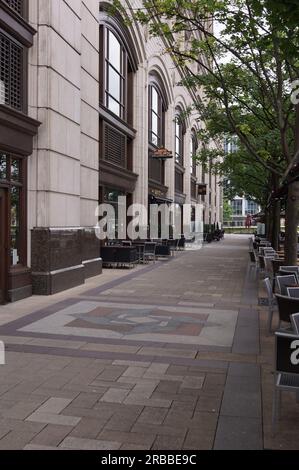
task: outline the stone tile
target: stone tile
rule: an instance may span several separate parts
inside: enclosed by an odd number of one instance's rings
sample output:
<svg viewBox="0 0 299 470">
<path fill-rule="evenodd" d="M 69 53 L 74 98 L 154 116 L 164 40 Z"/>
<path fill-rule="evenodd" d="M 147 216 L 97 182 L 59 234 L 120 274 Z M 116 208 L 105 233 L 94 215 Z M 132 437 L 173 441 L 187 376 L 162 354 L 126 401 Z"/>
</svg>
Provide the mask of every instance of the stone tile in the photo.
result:
<svg viewBox="0 0 299 470">
<path fill-rule="evenodd" d="M 121 443 L 113 441 L 98 440 L 90 439 L 85 439 L 74 437 L 68 437 L 60 444 L 60 448 L 64 449 L 75 450 L 117 450 L 121 448 Z"/>
<path fill-rule="evenodd" d="M 129 393 L 129 391 L 115 388 L 110 388 L 102 397 L 100 400 L 101 401 L 111 403 L 121 403 L 125 400 Z"/>
<path fill-rule="evenodd" d="M 214 447 L 215 450 L 261 450 L 263 447 L 262 432 L 262 428 L 260 419 L 252 418 L 240 417 L 220 416 Z"/>
<path fill-rule="evenodd" d="M 205 431 L 207 430 L 197 430 L 195 433 L 194 430 L 192 430 L 188 432 L 188 433 L 183 445 L 183 449 L 186 450 L 193 450 L 197 451 L 204 450 L 211 450 L 213 449 L 214 437 L 214 433 L 210 431 L 210 432 Z"/>
<path fill-rule="evenodd" d="M 72 402 L 72 405 L 76 407 L 83 408 L 92 408 L 103 396 L 106 392 L 108 390 L 105 388 L 99 389 L 98 387 L 97 391 L 88 393 L 84 392 L 79 394 Z"/>
<path fill-rule="evenodd" d="M 182 426 L 178 427 L 169 426 L 163 425 L 156 425 L 141 423 L 137 423 L 132 427 L 132 432 L 144 434 L 152 433 L 152 434 L 168 436 L 176 437 L 180 437 L 184 438 L 187 432 L 187 427 Z"/>
<path fill-rule="evenodd" d="M 228 376 L 221 409 L 221 415 L 228 416 L 256 418 L 261 418 L 261 397 L 260 382 L 250 377 Z"/>
<path fill-rule="evenodd" d="M 58 414 L 62 411 L 72 402 L 72 399 L 61 398 L 57 398 L 53 397 L 48 400 L 41 406 L 38 408 L 37 413 Z"/>
<path fill-rule="evenodd" d="M 144 375 L 145 371 L 145 368 L 133 366 L 131 366 L 130 365 L 123 375 L 123 377 L 133 377 L 140 378 Z"/>
<path fill-rule="evenodd" d="M 47 413 L 43 413 L 37 412 L 30 415 L 27 419 L 27 421 L 30 421 L 40 423 L 59 425 L 66 426 L 75 426 L 80 422 L 81 418 L 79 417 L 66 416 L 62 415 Z"/>
<path fill-rule="evenodd" d="M 38 433 L 30 443 L 34 445 L 44 446 L 57 447 L 66 436 L 74 429 L 70 426 L 59 426 L 50 424 L 45 427 L 39 434 Z"/>
<path fill-rule="evenodd" d="M 156 450 L 163 451 L 163 450 L 168 451 L 172 451 L 181 450 L 183 447 L 184 438 L 179 437 L 167 436 L 163 435 L 161 436 L 157 436 L 157 437 L 152 447 L 152 450 Z"/>
<path fill-rule="evenodd" d="M 98 439 L 107 439 L 116 440 L 125 444 L 129 444 L 140 445 L 144 446 L 151 447 L 156 437 L 156 435 L 152 433 L 146 433 L 124 432 L 104 430 L 99 434 Z"/>
<path fill-rule="evenodd" d="M 102 419 L 87 417 L 83 417 L 79 423 L 75 428 L 71 430 L 70 436 L 73 437 L 88 439 L 95 439 L 102 430 L 104 427 L 107 421 L 107 419 Z"/>
<path fill-rule="evenodd" d="M 203 385 L 205 378 L 204 376 L 200 377 L 196 377 L 188 376 L 184 378 L 184 379 L 181 386 L 182 389 L 191 389 L 200 390 L 203 386 Z"/>
<path fill-rule="evenodd" d="M 145 407 L 138 419 L 137 422 L 141 424 L 142 423 L 147 424 L 158 425 L 162 424 L 169 410 L 165 409 L 149 407 Z"/>
<path fill-rule="evenodd" d="M 3 437 L 0 441 L 0 450 L 22 450 L 34 437 L 36 433 L 28 432 L 22 432 L 15 430 L 13 430 Z"/>
</svg>

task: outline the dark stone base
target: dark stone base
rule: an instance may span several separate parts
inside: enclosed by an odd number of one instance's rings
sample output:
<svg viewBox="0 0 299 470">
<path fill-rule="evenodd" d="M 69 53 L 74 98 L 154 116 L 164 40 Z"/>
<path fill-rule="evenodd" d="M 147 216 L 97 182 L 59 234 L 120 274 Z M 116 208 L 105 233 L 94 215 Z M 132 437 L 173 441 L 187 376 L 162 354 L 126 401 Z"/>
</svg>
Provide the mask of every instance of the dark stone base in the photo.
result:
<svg viewBox="0 0 299 470">
<path fill-rule="evenodd" d="M 36 273 L 32 273 L 33 285 L 33 294 L 38 295 L 51 295 L 56 294 L 65 290 L 84 284 L 85 280 L 85 272 L 83 264 L 82 266 L 77 268 L 71 269 L 62 270 L 58 272 L 54 272 L 46 274 Z"/>
<path fill-rule="evenodd" d="M 99 275 L 102 274 L 102 268 L 103 266 L 102 259 L 97 259 L 93 260 L 83 261 L 84 269 L 85 267 L 85 279 L 91 278 Z"/>
<path fill-rule="evenodd" d="M 27 285 L 29 286 L 22 287 L 17 289 L 11 290 L 8 291 L 8 296 L 9 302 L 15 302 L 32 296 L 32 285 Z"/>
<path fill-rule="evenodd" d="M 32 231 L 32 272 L 33 294 L 38 295 L 52 295 L 77 286 L 84 284 L 85 279 L 101 274 L 102 270 L 102 261 L 100 258 L 100 243 L 95 234 L 94 229 L 84 229 L 80 228 L 76 229 L 57 229 L 37 228 Z"/>
<path fill-rule="evenodd" d="M 18 266 L 11 269 L 8 276 L 8 302 L 14 302 L 30 297 L 32 294 L 32 281 L 31 270 L 27 267 Z"/>
</svg>

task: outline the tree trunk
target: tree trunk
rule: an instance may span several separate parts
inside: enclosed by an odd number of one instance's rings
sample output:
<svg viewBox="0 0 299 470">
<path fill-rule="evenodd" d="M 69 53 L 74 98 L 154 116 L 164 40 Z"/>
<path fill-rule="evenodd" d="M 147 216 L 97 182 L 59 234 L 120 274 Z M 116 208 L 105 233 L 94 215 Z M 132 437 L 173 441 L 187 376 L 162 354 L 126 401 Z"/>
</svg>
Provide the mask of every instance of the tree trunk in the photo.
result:
<svg viewBox="0 0 299 470">
<path fill-rule="evenodd" d="M 265 234 L 267 239 L 270 240 L 271 238 L 272 226 L 270 213 L 270 209 L 268 208 L 266 208 L 265 211 Z"/>
<path fill-rule="evenodd" d="M 298 238 L 297 229 L 299 221 L 299 180 L 289 185 L 288 197 L 287 201 L 286 214 L 286 224 L 285 251 L 286 265 L 297 265 L 297 252 Z"/>
<path fill-rule="evenodd" d="M 280 227 L 281 205 L 279 200 L 275 200 L 273 204 L 272 211 L 272 228 L 271 239 L 272 246 L 276 251 L 279 250 L 279 243 Z"/>
</svg>

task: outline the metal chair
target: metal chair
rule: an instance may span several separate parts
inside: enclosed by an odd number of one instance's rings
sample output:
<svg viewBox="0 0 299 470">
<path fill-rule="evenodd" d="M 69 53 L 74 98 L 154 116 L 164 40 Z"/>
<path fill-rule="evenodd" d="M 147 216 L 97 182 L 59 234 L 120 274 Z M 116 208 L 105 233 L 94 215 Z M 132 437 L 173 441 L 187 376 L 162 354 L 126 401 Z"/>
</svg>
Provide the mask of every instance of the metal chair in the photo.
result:
<svg viewBox="0 0 299 470">
<path fill-rule="evenodd" d="M 144 259 L 147 260 L 153 260 L 155 264 L 156 260 L 156 243 L 146 242 L 144 246 Z"/>
<path fill-rule="evenodd" d="M 291 315 L 291 323 L 293 330 L 296 335 L 299 335 L 299 313 L 294 313 L 296 314 Z"/>
<path fill-rule="evenodd" d="M 281 323 L 283 322 L 290 323 L 291 321 L 290 316 L 295 313 L 299 312 L 299 299 L 297 298 L 293 298 L 286 296 L 278 294 L 275 294 L 276 299 L 277 301 L 279 317 L 279 328 L 281 327 Z"/>
<path fill-rule="evenodd" d="M 278 293 L 282 295 L 287 295 L 287 287 L 291 287 L 297 284 L 298 284 L 295 274 L 287 274 L 285 275 L 280 275 L 276 276 L 276 280 L 278 289 Z"/>
<path fill-rule="evenodd" d="M 274 311 L 274 310 L 277 305 L 276 299 L 273 293 L 271 280 L 268 277 L 264 279 L 264 283 L 266 288 L 268 299 L 268 310 L 269 308 L 268 315 L 267 328 L 270 333 L 271 333 L 272 329 L 272 322 Z"/>
<path fill-rule="evenodd" d="M 297 266 L 281 266 L 280 269 L 281 272 L 286 272 L 287 274 L 294 273 L 297 279 L 297 282 L 299 282 L 299 267 Z"/>
<path fill-rule="evenodd" d="M 273 399 L 272 418 L 272 434 L 275 435 L 277 421 L 280 417 L 281 410 L 282 394 L 283 391 L 296 392 L 297 403 L 298 403 L 299 393 L 299 367 L 298 363 L 299 349 L 299 334 L 280 332 L 276 332 L 275 335 L 276 340 L 275 343 L 275 375 Z"/>
<path fill-rule="evenodd" d="M 299 286 L 297 287 L 288 287 L 287 289 L 287 293 L 289 297 L 294 298 L 299 298 Z"/>
</svg>

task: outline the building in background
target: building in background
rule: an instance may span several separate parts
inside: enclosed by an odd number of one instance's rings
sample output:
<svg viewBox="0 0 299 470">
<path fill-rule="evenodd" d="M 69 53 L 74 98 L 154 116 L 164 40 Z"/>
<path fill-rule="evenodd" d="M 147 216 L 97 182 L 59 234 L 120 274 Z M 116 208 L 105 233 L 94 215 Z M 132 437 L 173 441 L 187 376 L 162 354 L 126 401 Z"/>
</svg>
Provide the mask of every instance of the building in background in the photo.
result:
<svg viewBox="0 0 299 470">
<path fill-rule="evenodd" d="M 227 227 L 246 227 L 246 221 L 248 217 L 252 218 L 252 216 L 260 212 L 261 208 L 256 202 L 248 200 L 245 198 L 237 197 L 230 201 L 229 201 L 232 211 L 232 217 L 230 221 L 224 221 Z M 252 220 L 253 226 L 254 224 L 254 220 Z"/>
<path fill-rule="evenodd" d="M 147 206 L 153 202 L 175 203 L 179 207 L 188 202 L 193 206 L 192 215 L 197 202 L 204 205 L 203 222 L 213 224 L 222 221 L 222 194 L 218 178 L 209 171 L 194 164 L 193 158 L 201 144 L 197 138 L 198 122 L 195 115 L 182 120 L 181 115 L 197 98 L 196 94 L 178 85 L 185 71 L 176 68 L 170 56 L 162 55 L 164 44 L 158 39 L 149 37 L 147 28 L 134 24 L 128 26 L 119 14 L 107 15 L 107 4 L 92 0 L 38 0 L 0 0 L 0 278 L 0 302 L 19 300 L 32 294 L 49 295 L 84 283 L 88 277 L 99 275 L 102 270 L 99 242 L 95 235 L 96 209 L 99 203 L 106 202 L 116 205 L 118 196 L 125 196 L 128 204 L 137 203 Z M 165 161 L 156 159 L 152 156 L 161 146 L 173 153 L 173 159 Z M 137 0 L 133 6 L 142 6 Z"/>
</svg>

